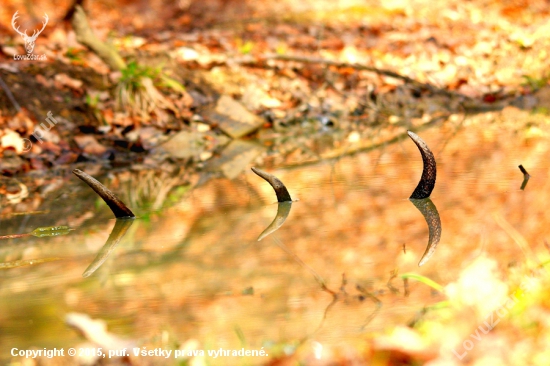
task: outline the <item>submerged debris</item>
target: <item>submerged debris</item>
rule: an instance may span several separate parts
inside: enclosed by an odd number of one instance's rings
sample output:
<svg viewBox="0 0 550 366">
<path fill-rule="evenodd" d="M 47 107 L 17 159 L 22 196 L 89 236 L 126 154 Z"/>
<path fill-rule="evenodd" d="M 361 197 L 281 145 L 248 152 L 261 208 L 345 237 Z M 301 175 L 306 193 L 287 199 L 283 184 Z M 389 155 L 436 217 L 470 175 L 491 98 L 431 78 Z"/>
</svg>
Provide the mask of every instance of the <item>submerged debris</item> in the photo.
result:
<svg viewBox="0 0 550 366">
<path fill-rule="evenodd" d="M 419 136 L 412 132 L 408 131 L 409 136 L 417 146 L 421 154 L 424 166 L 421 178 L 416 188 L 410 197 L 410 199 L 424 199 L 429 197 L 434 188 L 436 179 L 436 162 L 433 154 L 430 150 L 427 145 Z"/>
<path fill-rule="evenodd" d="M 78 169 L 74 169 L 73 172 L 75 175 L 85 182 L 105 201 L 110 208 L 114 214 L 116 218 L 134 218 L 135 216 L 131 210 L 111 191 L 98 181 L 94 178 L 88 174 Z"/>
<path fill-rule="evenodd" d="M 278 201 L 279 202 L 287 202 L 292 200 L 288 191 L 284 184 L 276 177 L 259 169 L 252 167 L 252 171 L 256 174 L 261 177 L 265 180 L 272 186 L 275 191 Z"/>
</svg>

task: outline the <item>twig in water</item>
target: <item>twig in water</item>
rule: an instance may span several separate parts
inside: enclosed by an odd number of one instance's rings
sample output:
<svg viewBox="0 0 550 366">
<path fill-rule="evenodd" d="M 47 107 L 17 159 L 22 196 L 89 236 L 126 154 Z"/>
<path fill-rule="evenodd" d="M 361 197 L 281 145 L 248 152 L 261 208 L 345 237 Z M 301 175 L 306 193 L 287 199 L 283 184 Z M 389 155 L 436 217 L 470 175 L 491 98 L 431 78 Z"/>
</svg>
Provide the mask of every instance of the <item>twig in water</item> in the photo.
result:
<svg viewBox="0 0 550 366">
<path fill-rule="evenodd" d="M 114 214 L 116 218 L 134 218 L 135 216 L 131 210 L 111 191 L 94 178 L 88 174 L 78 169 L 74 169 L 73 173 L 91 187 L 107 204 L 110 208 Z"/>
<path fill-rule="evenodd" d="M 311 267 L 304 262 L 294 253 L 276 237 L 273 237 L 274 240 L 279 247 L 289 255 L 299 264 L 311 273 L 319 284 L 320 285 L 322 289 L 327 289 L 326 284 L 323 278 Z"/>
</svg>

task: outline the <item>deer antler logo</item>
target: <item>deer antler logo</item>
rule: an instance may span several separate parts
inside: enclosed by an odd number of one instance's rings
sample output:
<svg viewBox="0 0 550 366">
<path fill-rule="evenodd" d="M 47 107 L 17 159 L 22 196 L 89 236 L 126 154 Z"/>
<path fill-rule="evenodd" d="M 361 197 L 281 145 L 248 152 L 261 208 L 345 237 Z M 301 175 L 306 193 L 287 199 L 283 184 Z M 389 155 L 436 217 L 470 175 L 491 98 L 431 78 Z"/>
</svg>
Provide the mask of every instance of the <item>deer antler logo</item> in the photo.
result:
<svg viewBox="0 0 550 366">
<path fill-rule="evenodd" d="M 26 32 L 27 30 L 24 32 L 19 31 L 19 27 L 16 27 L 16 20 L 18 17 L 18 10 L 17 12 L 13 15 L 11 24 L 15 31 L 23 37 L 25 43 L 25 47 L 27 54 L 31 54 L 35 46 L 35 42 L 38 36 L 45 28 L 47 24 L 49 19 L 46 13 L 44 16 L 45 21 L 41 30 L 37 32 L 35 29 L 32 36 L 28 36 Z"/>
</svg>

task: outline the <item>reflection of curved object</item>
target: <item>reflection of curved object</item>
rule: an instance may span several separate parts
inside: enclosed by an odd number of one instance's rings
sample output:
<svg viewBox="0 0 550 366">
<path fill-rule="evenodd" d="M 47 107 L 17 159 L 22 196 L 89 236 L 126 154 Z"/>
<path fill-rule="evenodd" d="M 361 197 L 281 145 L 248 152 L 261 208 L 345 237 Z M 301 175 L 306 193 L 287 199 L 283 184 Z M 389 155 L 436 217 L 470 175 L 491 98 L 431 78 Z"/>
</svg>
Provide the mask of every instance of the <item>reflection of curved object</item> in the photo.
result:
<svg viewBox="0 0 550 366">
<path fill-rule="evenodd" d="M 115 194 L 94 178 L 88 174 L 78 169 L 74 169 L 73 172 L 75 175 L 86 183 L 105 201 L 110 208 L 114 214 L 116 218 L 132 218 L 136 216 L 132 212 Z"/>
<path fill-rule="evenodd" d="M 134 221 L 133 219 L 117 219 L 115 225 L 112 230 L 106 242 L 99 252 L 94 260 L 83 273 L 83 277 L 88 277 L 94 273 L 104 262 L 115 248 L 118 243 L 124 236 Z"/>
<path fill-rule="evenodd" d="M 258 238 L 258 242 L 264 238 L 280 228 L 283 224 L 288 216 L 293 202 L 289 202 L 278 202 L 278 208 L 277 213 L 275 217 L 269 226 L 262 232 Z"/>
<path fill-rule="evenodd" d="M 529 177 L 525 178 L 524 177 L 524 181 L 523 179 L 520 189 L 521 190 L 525 190 L 527 184 L 529 180 Z"/>
<path fill-rule="evenodd" d="M 418 265 L 421 266 L 425 264 L 431 257 L 434 253 L 439 242 L 441 237 L 442 228 L 439 214 L 435 206 L 429 197 L 424 199 L 410 199 L 414 206 L 421 212 L 425 219 L 428 225 L 429 231 L 429 239 L 427 247 Z"/>
<path fill-rule="evenodd" d="M 433 154 L 430 150 L 427 145 L 419 136 L 412 132 L 408 131 L 409 136 L 417 146 L 422 156 L 423 164 L 423 170 L 421 178 L 416 188 L 410 197 L 412 199 L 421 199 L 428 198 L 434 188 L 436 179 L 436 162 Z"/>
<path fill-rule="evenodd" d="M 283 202 L 292 201 L 287 189 L 283 183 L 276 177 L 259 169 L 252 167 L 252 171 L 259 176 L 268 182 L 272 186 L 275 191 L 278 201 L 279 202 Z"/>
</svg>

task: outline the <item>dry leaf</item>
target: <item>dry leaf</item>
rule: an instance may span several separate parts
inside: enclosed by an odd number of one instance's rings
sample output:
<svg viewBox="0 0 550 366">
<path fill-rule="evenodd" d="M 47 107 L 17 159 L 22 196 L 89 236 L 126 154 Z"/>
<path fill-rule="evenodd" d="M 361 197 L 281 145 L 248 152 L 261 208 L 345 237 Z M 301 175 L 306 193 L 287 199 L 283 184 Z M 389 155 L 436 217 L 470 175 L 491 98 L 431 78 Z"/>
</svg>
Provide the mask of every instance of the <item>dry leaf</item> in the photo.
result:
<svg viewBox="0 0 550 366">
<path fill-rule="evenodd" d="M 106 152 L 107 148 L 99 143 L 93 136 L 87 135 L 83 135 L 74 137 L 75 141 L 79 147 L 85 153 L 93 155 L 99 156 Z"/>
</svg>

